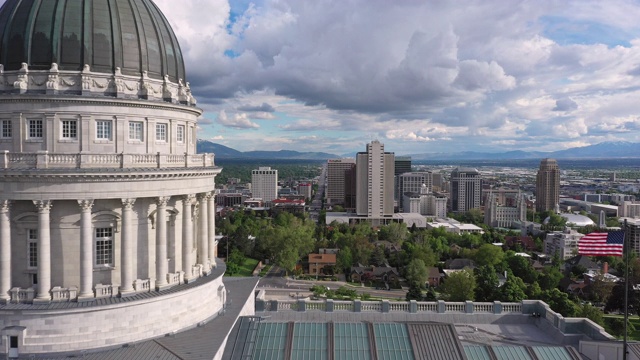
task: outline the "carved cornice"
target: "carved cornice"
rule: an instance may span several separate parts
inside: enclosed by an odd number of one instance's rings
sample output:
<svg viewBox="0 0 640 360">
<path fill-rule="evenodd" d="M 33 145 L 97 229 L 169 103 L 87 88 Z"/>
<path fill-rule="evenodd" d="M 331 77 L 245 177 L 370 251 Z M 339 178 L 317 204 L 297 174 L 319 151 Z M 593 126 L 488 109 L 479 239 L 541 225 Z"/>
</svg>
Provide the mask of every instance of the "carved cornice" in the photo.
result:
<svg viewBox="0 0 640 360">
<path fill-rule="evenodd" d="M 22 171 L 17 169 L 11 170 L 0 170 L 0 182 L 27 182 L 50 183 L 84 183 L 117 182 L 144 181 L 153 180 L 169 180 L 190 179 L 206 177 L 214 177 L 221 172 L 221 168 L 202 168 L 198 169 L 190 168 L 186 169 L 182 168 L 172 173 L 159 171 L 149 172 L 142 171 L 138 172 L 124 171 L 120 172 L 116 171 L 107 173 L 103 172 L 87 173 L 75 173 L 46 170 L 26 169 Z"/>
<path fill-rule="evenodd" d="M 136 199 L 134 198 L 122 198 L 121 201 L 123 208 L 123 209 L 130 210 L 132 209 L 134 204 L 135 204 Z"/>
<path fill-rule="evenodd" d="M 49 212 L 53 204 L 54 203 L 50 200 L 33 200 L 33 203 L 36 207 L 39 213 L 48 212 Z"/>
<path fill-rule="evenodd" d="M 91 211 L 94 201 L 93 199 L 88 199 L 84 200 L 77 200 L 78 204 L 80 207 L 82 211 Z"/>
</svg>

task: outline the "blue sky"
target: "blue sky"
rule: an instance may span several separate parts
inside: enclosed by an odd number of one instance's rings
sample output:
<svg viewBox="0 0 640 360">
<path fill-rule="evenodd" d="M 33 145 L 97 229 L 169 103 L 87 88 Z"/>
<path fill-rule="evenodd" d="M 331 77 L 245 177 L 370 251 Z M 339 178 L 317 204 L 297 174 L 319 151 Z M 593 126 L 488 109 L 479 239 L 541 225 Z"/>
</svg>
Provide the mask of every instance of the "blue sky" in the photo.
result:
<svg viewBox="0 0 640 360">
<path fill-rule="evenodd" d="M 200 123 L 200 137 L 243 151 L 260 149 L 314 151 L 344 154 L 363 150 L 366 143 L 375 138 L 384 143 L 387 151 L 405 154 L 475 150 L 490 151 L 530 150 L 548 151 L 612 141 L 640 141 L 640 29 L 637 19 L 640 9 L 639 1 L 537 1 L 467 0 L 463 1 L 375 0 L 266 0 L 260 1 L 192 0 L 188 1 L 156 0 L 177 32 L 187 63 L 188 80 L 204 114 Z"/>
</svg>

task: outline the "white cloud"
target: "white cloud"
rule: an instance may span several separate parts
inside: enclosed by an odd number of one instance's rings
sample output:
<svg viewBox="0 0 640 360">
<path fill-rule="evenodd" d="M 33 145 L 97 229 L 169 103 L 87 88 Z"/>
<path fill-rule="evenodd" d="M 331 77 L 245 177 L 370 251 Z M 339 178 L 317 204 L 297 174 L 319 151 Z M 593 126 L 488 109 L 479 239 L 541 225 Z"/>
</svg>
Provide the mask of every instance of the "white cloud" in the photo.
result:
<svg viewBox="0 0 640 360">
<path fill-rule="evenodd" d="M 231 117 L 227 116 L 226 112 L 223 109 L 218 115 L 217 122 L 223 126 L 238 129 L 253 129 L 261 127 L 258 124 L 251 121 L 250 120 L 245 113 L 235 114 Z"/>
</svg>

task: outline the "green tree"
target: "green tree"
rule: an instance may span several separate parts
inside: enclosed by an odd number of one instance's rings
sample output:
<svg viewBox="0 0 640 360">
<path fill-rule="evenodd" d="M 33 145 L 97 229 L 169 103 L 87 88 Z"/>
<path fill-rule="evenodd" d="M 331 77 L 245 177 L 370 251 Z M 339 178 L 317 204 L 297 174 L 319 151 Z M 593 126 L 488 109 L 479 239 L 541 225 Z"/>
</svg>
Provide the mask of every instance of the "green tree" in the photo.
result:
<svg viewBox="0 0 640 360">
<path fill-rule="evenodd" d="M 373 249 L 369 263 L 370 265 L 381 266 L 385 265 L 387 263 L 387 259 L 386 259 L 383 246 L 375 246 Z"/>
<path fill-rule="evenodd" d="M 575 303 L 569 299 L 568 294 L 563 292 L 556 288 L 551 290 L 543 291 L 541 295 L 541 299 L 549 305 L 552 310 L 560 314 L 565 317 L 574 317 L 577 312 L 577 307 Z"/>
<path fill-rule="evenodd" d="M 507 276 L 506 281 L 500 289 L 499 291 L 500 295 L 500 301 L 509 302 L 519 302 L 526 298 L 525 290 L 526 286 L 521 278 L 511 274 Z"/>
<path fill-rule="evenodd" d="M 406 295 L 406 301 L 415 300 L 419 301 L 423 300 L 423 296 L 421 288 L 413 284 L 410 284 L 408 291 Z"/>
<path fill-rule="evenodd" d="M 425 287 L 426 282 L 428 278 L 428 271 L 426 266 L 424 262 L 420 259 L 414 259 L 409 262 L 406 268 L 405 273 L 405 278 L 410 285 L 417 287 L 421 289 Z"/>
<path fill-rule="evenodd" d="M 474 270 L 476 278 L 475 300 L 480 302 L 493 301 L 498 298 L 498 290 L 499 280 L 495 268 L 490 265 L 485 265 L 479 267 Z"/>
<path fill-rule="evenodd" d="M 478 266 L 488 265 L 495 266 L 499 264 L 503 261 L 504 255 L 502 248 L 491 244 L 484 244 L 479 248 L 475 254 L 474 260 Z"/>
<path fill-rule="evenodd" d="M 560 281 L 563 277 L 563 275 L 560 271 L 556 266 L 548 266 L 543 269 L 541 274 L 539 275 L 538 282 L 542 290 L 551 290 L 558 287 Z"/>
<path fill-rule="evenodd" d="M 337 255 L 337 260 L 336 258 L 337 263 L 336 265 L 339 270 L 340 271 L 344 273 L 348 272 L 353 264 L 353 258 L 351 250 L 349 247 L 345 247 L 340 249 Z"/>
<path fill-rule="evenodd" d="M 578 308 L 576 316 L 579 317 L 587 318 L 591 320 L 597 324 L 601 326 L 605 326 L 603 312 L 598 308 L 588 304 L 584 304 Z"/>
<path fill-rule="evenodd" d="M 441 293 L 446 300 L 453 301 L 461 301 L 474 300 L 474 293 L 476 285 L 474 276 L 471 270 L 467 269 L 452 273 L 447 277 L 441 287 Z"/>
<path fill-rule="evenodd" d="M 516 255 L 515 254 L 507 258 L 507 263 L 510 269 L 514 275 L 522 279 L 526 283 L 530 284 L 536 282 L 538 277 L 538 274 L 533 267 L 529 259 L 525 257 Z"/>
</svg>

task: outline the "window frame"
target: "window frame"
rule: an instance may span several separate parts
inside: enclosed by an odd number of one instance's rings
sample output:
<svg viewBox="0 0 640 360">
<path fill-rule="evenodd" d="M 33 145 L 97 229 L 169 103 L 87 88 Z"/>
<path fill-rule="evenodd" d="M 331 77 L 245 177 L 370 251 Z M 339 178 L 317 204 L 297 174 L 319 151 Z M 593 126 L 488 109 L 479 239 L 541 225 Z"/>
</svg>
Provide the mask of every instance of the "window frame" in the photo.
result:
<svg viewBox="0 0 640 360">
<path fill-rule="evenodd" d="M 141 121 L 129 121 L 129 132 L 128 139 L 131 141 L 143 142 L 144 140 L 144 123 Z M 140 136 L 135 136 L 138 135 Z"/>
<path fill-rule="evenodd" d="M 13 136 L 13 125 L 12 120 L 8 119 L 3 119 L 1 124 L 2 128 L 0 134 L 0 139 L 11 139 Z"/>
<path fill-rule="evenodd" d="M 38 244 L 39 232 L 37 228 L 26 228 L 27 246 L 27 269 L 32 270 L 36 270 L 38 267 Z"/>
<path fill-rule="evenodd" d="M 95 134 L 96 140 L 103 141 L 112 141 L 113 131 L 113 120 L 96 120 L 95 127 L 96 125 L 96 130 Z M 104 133 L 108 130 L 108 134 Z"/>
<path fill-rule="evenodd" d="M 62 140 L 77 140 L 78 138 L 78 120 L 72 119 L 64 119 L 60 121 L 61 131 L 61 136 L 60 136 Z M 65 125 L 70 125 L 65 129 Z M 66 135 L 65 132 L 69 132 Z"/>
<path fill-rule="evenodd" d="M 168 127 L 167 123 L 156 123 L 156 137 L 155 135 L 156 142 L 167 142 L 167 131 Z"/>
<path fill-rule="evenodd" d="M 27 124 L 27 138 L 30 140 L 44 140 L 44 121 L 41 119 L 27 119 L 26 126 Z"/>
<path fill-rule="evenodd" d="M 114 268 L 114 249 L 115 241 L 114 236 L 115 230 L 111 225 L 106 227 L 95 227 L 93 233 L 93 241 L 94 253 L 93 262 L 94 268 Z"/>
<path fill-rule="evenodd" d="M 185 125 L 177 125 L 176 134 L 176 139 L 177 143 L 184 144 L 185 142 Z"/>
</svg>

